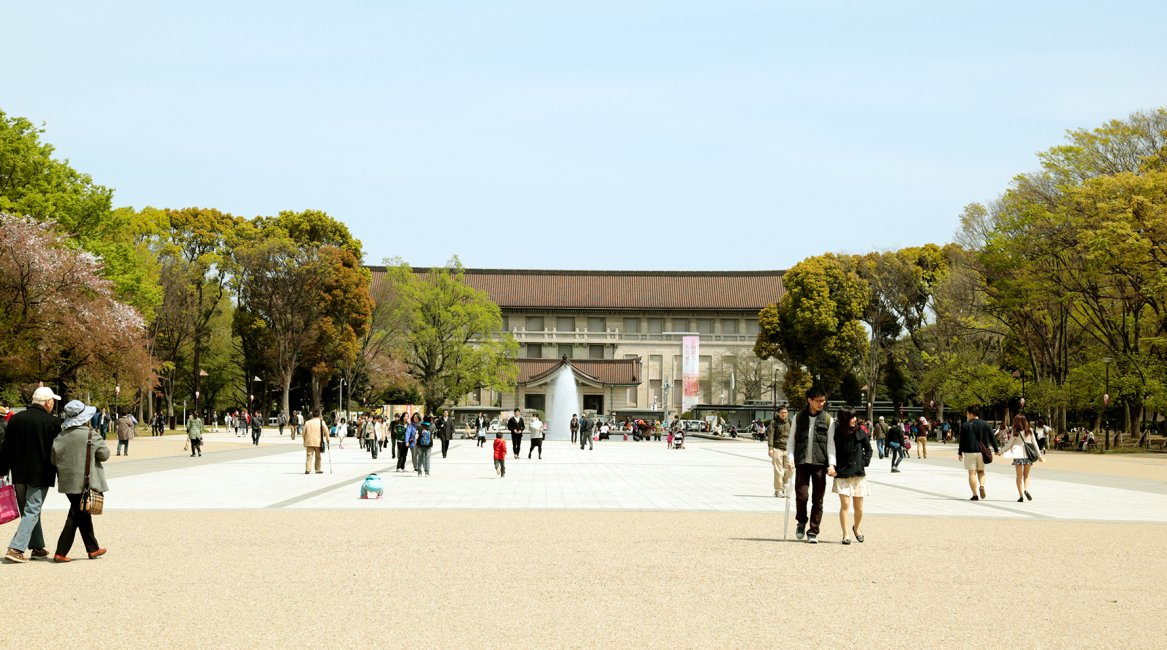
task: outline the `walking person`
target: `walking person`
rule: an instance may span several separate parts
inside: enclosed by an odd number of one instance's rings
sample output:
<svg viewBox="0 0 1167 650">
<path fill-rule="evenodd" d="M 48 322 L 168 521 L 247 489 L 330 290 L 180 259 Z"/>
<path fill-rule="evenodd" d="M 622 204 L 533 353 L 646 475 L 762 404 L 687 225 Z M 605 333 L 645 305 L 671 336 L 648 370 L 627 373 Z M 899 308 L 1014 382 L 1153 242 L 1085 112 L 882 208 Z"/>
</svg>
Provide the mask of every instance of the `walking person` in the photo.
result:
<svg viewBox="0 0 1167 650">
<path fill-rule="evenodd" d="M 61 430 L 61 421 L 51 413 L 60 398 L 49 387 L 37 387 L 32 396 L 32 404 L 25 410 L 17 413 L 9 419 L 0 453 L 0 477 L 10 474 L 21 516 L 14 535 L 8 545 L 4 560 L 15 563 L 27 562 L 24 552 L 31 548 L 32 558 L 48 558 L 41 522 L 41 510 L 49 489 L 55 485 L 56 471 L 52 464 L 51 451 L 53 442 Z"/>
<path fill-rule="evenodd" d="M 1037 418 L 1036 425 L 1033 429 L 1033 433 L 1037 440 L 1037 444 L 1040 451 L 1044 454 L 1048 446 L 1048 440 L 1051 436 L 1052 432 L 1051 428 L 1047 426 L 1043 418 Z"/>
<path fill-rule="evenodd" d="M 883 459 L 886 454 L 886 441 L 887 433 L 889 428 L 884 416 L 880 416 L 874 427 L 874 437 L 876 442 L 879 459 Z"/>
<path fill-rule="evenodd" d="M 801 540 L 805 536 L 807 543 L 816 544 L 820 529 L 828 469 L 835 465 L 834 421 L 825 409 L 827 399 L 825 391 L 817 387 L 813 387 L 806 392 L 807 407 L 798 413 L 792 425 L 787 445 L 787 455 L 796 472 L 796 537 Z M 808 513 L 808 497 L 813 503 Z M 808 493 L 813 489 L 813 497 Z"/>
<path fill-rule="evenodd" d="M 284 429 L 288 422 L 287 416 L 282 410 L 277 417 L 277 423 L 280 436 L 284 435 Z"/>
<path fill-rule="evenodd" d="M 530 446 L 527 459 L 531 459 L 532 453 L 538 450 L 538 459 L 542 459 L 542 446 L 544 435 L 544 423 L 535 415 L 530 427 Z"/>
<path fill-rule="evenodd" d="M 58 475 L 58 491 L 66 495 L 70 505 L 64 526 L 58 540 L 54 558 L 55 562 L 62 563 L 71 561 L 68 556 L 79 530 L 89 559 L 97 559 L 106 553 L 95 537 L 92 515 L 81 509 L 81 499 L 88 488 L 103 493 L 109 490 L 101 463 L 109 458 L 108 447 L 97 432 L 93 431 L 88 423 L 96 409 L 75 399 L 66 404 L 63 410 L 65 417 L 61 432 L 52 442 L 51 456 Z"/>
<path fill-rule="evenodd" d="M 917 453 L 917 458 L 927 458 L 927 443 L 929 432 L 929 425 L 925 417 L 921 416 L 918 423 L 916 435 Z"/>
<path fill-rule="evenodd" d="M 314 466 L 315 473 L 322 474 L 322 454 L 324 447 L 327 443 L 328 429 L 321 418 L 318 409 L 311 412 L 311 418 L 305 423 L 302 434 L 303 447 L 306 449 L 305 474 L 309 474 Z"/>
<path fill-rule="evenodd" d="M 486 435 L 489 428 L 489 421 L 483 413 L 479 413 L 473 424 L 476 434 L 477 447 L 484 447 L 486 442 Z"/>
<path fill-rule="evenodd" d="M 593 446 L 592 432 L 594 427 L 593 420 L 589 418 L 584 414 L 580 421 L 580 436 L 579 441 L 581 450 L 585 449 L 585 445 L 591 450 Z"/>
<path fill-rule="evenodd" d="M 518 460 L 521 449 L 523 434 L 526 428 L 525 423 L 520 413 L 520 409 L 514 408 L 513 415 L 508 421 L 507 426 L 509 432 L 511 433 L 514 457 Z"/>
<path fill-rule="evenodd" d="M 186 429 L 190 443 L 191 457 L 201 456 L 203 431 L 204 427 L 202 420 L 196 412 L 191 414 L 186 423 Z"/>
<path fill-rule="evenodd" d="M 580 423 L 577 414 L 573 414 L 570 421 L 569 427 L 571 438 L 571 443 L 575 444 L 580 428 Z"/>
<path fill-rule="evenodd" d="M 854 534 L 856 541 L 861 543 L 865 540 L 861 530 L 864 500 L 870 492 L 865 475 L 865 468 L 869 465 L 873 452 L 868 435 L 858 425 L 858 420 L 854 413 L 844 410 L 839 413 L 834 437 L 837 457 L 836 465 L 827 471 L 833 477 L 832 492 L 838 495 L 840 500 L 839 520 L 843 537 L 842 544 L 847 545 L 851 543 L 850 534 Z M 853 506 L 853 524 L 848 524 L 848 513 Z"/>
<path fill-rule="evenodd" d="M 971 500 L 976 501 L 986 498 L 985 479 L 985 459 L 981 449 L 992 447 L 995 452 L 1000 450 L 991 425 L 980 419 L 980 408 L 974 405 L 966 408 L 966 422 L 961 425 L 958 447 L 958 458 L 968 473 L 968 483 L 972 493 Z"/>
<path fill-rule="evenodd" d="M 415 412 L 412 416 L 409 423 L 406 427 L 405 434 L 405 439 L 406 447 L 409 451 L 412 466 L 414 471 L 420 475 L 421 473 L 417 449 L 417 440 L 422 424 L 421 418 L 420 414 Z"/>
<path fill-rule="evenodd" d="M 128 447 L 130 440 L 135 437 L 135 427 L 136 423 L 134 418 L 131 414 L 125 413 L 116 421 L 116 429 L 118 440 L 117 448 L 115 455 L 123 455 L 128 456 Z"/>
<path fill-rule="evenodd" d="M 407 435 L 408 427 L 405 421 L 405 414 L 401 413 L 397 417 L 394 422 L 392 429 L 392 436 L 395 449 L 397 462 L 396 472 L 404 472 L 408 445 L 407 444 Z"/>
<path fill-rule="evenodd" d="M 259 414 L 253 414 L 251 420 L 250 427 L 251 425 L 251 435 L 254 446 L 258 446 L 262 431 L 262 419 Z"/>
<path fill-rule="evenodd" d="M 777 411 L 776 416 L 768 430 L 767 439 L 770 457 L 772 461 L 775 497 L 786 498 L 786 486 L 793 474 L 794 469 L 787 455 L 787 444 L 790 431 L 790 424 L 788 420 L 788 406 L 780 406 Z M 668 445 L 672 446 L 673 432 L 670 432 Z"/>
<path fill-rule="evenodd" d="M 495 439 L 493 443 L 493 455 L 495 471 L 501 477 L 505 477 L 505 462 L 507 454 L 506 442 L 501 431 L 497 431 Z"/>
<path fill-rule="evenodd" d="M 887 454 L 891 460 L 891 473 L 900 473 L 899 465 L 906 455 L 904 444 L 906 435 L 899 420 L 893 419 L 887 432 L 886 437 Z"/>
<path fill-rule="evenodd" d="M 1015 470 L 1015 480 L 1018 493 L 1018 502 L 1024 502 L 1032 499 L 1029 489 L 1029 478 L 1034 463 L 1042 461 L 1040 450 L 1037 445 L 1037 439 L 1029 425 L 1028 419 L 1022 413 L 1014 417 L 1009 441 L 999 452 L 1000 456 L 1011 459 Z"/>
<path fill-rule="evenodd" d="M 447 458 L 449 446 L 454 435 L 455 423 L 453 419 L 449 415 L 449 410 L 444 411 L 441 419 L 442 423 L 438 431 L 440 437 L 442 458 Z"/>
<path fill-rule="evenodd" d="M 425 476 L 430 476 L 430 464 L 431 454 L 434 443 L 434 435 L 435 425 L 428 416 L 423 419 L 420 427 L 418 431 L 416 449 L 417 460 L 416 463 L 418 475 L 421 476 L 423 472 Z"/>
</svg>

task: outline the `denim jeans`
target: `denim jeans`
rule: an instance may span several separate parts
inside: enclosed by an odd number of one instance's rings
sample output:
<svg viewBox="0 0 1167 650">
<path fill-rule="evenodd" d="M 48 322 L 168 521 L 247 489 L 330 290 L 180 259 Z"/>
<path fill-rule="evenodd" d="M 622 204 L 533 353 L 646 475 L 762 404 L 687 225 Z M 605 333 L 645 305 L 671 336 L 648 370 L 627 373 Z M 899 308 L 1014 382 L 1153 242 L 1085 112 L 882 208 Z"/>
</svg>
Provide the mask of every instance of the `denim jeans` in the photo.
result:
<svg viewBox="0 0 1167 650">
<path fill-rule="evenodd" d="M 126 455 L 128 455 L 128 448 L 129 440 L 119 440 L 116 453 L 119 455 L 123 453 L 123 449 Z"/>
<path fill-rule="evenodd" d="M 876 441 L 877 443 L 878 451 L 878 455 L 880 459 L 884 458 L 886 454 L 886 448 L 885 439 L 880 439 Z"/>
<path fill-rule="evenodd" d="M 22 515 L 15 534 L 8 546 L 11 549 L 23 552 L 29 548 L 41 549 L 46 547 L 41 524 L 41 512 L 44 501 L 50 488 L 42 486 L 34 486 L 26 484 L 14 484 L 17 499 Z"/>
<path fill-rule="evenodd" d="M 418 468 L 427 475 L 430 473 L 430 463 L 432 447 L 419 447 L 417 449 L 419 459 L 418 460 Z"/>
<path fill-rule="evenodd" d="M 906 453 L 903 449 L 902 445 L 895 443 L 890 443 L 891 468 L 896 470 Z"/>
</svg>

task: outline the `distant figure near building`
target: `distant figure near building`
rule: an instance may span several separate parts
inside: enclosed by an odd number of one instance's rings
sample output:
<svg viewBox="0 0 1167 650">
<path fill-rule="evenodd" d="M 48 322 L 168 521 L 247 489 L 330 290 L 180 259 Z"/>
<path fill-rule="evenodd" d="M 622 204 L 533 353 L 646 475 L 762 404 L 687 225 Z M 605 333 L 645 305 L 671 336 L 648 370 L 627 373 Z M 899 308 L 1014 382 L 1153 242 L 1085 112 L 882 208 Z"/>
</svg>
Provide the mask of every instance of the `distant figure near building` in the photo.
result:
<svg viewBox="0 0 1167 650">
<path fill-rule="evenodd" d="M 571 442 L 574 444 L 576 441 L 580 428 L 580 423 L 577 414 L 573 414 L 569 426 L 571 437 Z"/>
<path fill-rule="evenodd" d="M 516 408 L 513 412 L 513 416 L 508 420 L 507 427 L 511 434 L 512 440 L 514 457 L 518 459 L 521 449 L 523 434 L 526 427 L 523 419 L 520 414 L 520 409 Z"/>
<path fill-rule="evenodd" d="M 883 459 L 886 454 L 886 439 L 889 428 L 884 416 L 880 416 L 874 427 L 874 437 L 876 442 L 879 459 Z"/>
<path fill-rule="evenodd" d="M 115 455 L 123 455 L 128 456 L 128 445 L 131 439 L 135 438 L 135 430 L 136 422 L 134 417 L 130 413 L 125 413 L 116 421 L 116 429 L 118 440 L 117 449 Z"/>
<path fill-rule="evenodd" d="M 485 446 L 487 430 L 488 431 L 490 422 L 483 413 L 480 413 L 475 420 L 473 426 L 476 432 L 477 447 L 481 447 Z"/>
</svg>

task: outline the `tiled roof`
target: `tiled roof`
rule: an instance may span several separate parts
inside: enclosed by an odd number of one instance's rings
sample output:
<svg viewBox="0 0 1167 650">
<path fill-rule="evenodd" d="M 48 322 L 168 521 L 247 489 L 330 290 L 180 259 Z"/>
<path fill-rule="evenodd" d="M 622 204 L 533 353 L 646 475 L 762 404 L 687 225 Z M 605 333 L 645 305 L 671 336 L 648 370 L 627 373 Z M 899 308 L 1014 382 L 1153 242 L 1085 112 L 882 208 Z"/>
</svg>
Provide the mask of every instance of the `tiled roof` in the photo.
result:
<svg viewBox="0 0 1167 650">
<path fill-rule="evenodd" d="M 522 358 L 516 360 L 518 365 L 517 384 L 527 384 L 541 381 L 549 377 L 565 363 L 571 366 L 581 380 L 590 383 L 606 385 L 638 385 L 640 381 L 640 358 L 622 359 L 589 359 L 567 360 L 553 358 L 549 359 L 538 359 Z"/>
<path fill-rule="evenodd" d="M 657 310 L 758 310 L 778 301 L 784 292 L 781 271 L 734 271 L 712 272 L 658 271 L 567 271 L 545 270 L 465 269 L 464 276 L 468 284 L 489 294 L 494 302 L 504 309 L 589 309 L 646 311 Z M 373 275 L 373 285 L 375 290 L 384 275 L 384 267 L 369 267 Z M 425 273 L 427 268 L 414 268 L 415 273 Z"/>
</svg>

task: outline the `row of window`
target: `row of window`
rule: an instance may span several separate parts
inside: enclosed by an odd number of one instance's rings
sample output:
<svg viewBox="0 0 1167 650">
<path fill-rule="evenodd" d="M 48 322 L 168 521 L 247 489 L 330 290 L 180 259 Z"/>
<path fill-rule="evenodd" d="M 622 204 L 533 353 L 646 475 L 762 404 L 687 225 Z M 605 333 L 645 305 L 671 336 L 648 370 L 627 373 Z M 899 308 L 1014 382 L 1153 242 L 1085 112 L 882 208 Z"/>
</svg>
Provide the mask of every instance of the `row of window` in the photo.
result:
<svg viewBox="0 0 1167 650">
<path fill-rule="evenodd" d="M 586 356 L 576 356 L 576 346 L 569 344 L 559 344 L 556 348 L 556 355 L 552 358 L 561 358 L 565 356 L 569 358 L 605 359 L 605 346 L 602 344 L 593 344 L 587 345 Z M 522 357 L 527 358 L 544 358 L 545 345 L 539 343 L 531 343 L 523 346 Z"/>
<path fill-rule="evenodd" d="M 699 334 L 748 335 L 753 336 L 758 333 L 758 324 L 756 320 L 697 318 L 657 318 L 623 317 L 619 323 L 612 323 L 612 326 L 623 326 L 619 331 L 628 334 L 646 333 L 651 334 L 661 334 L 667 331 L 674 332 L 695 332 Z M 504 329 L 509 331 L 521 326 L 528 332 L 547 331 L 551 325 L 559 332 L 573 332 L 579 329 L 589 332 L 607 332 L 610 318 L 596 317 L 579 318 L 571 316 L 550 317 L 536 316 L 504 316 Z"/>
</svg>

